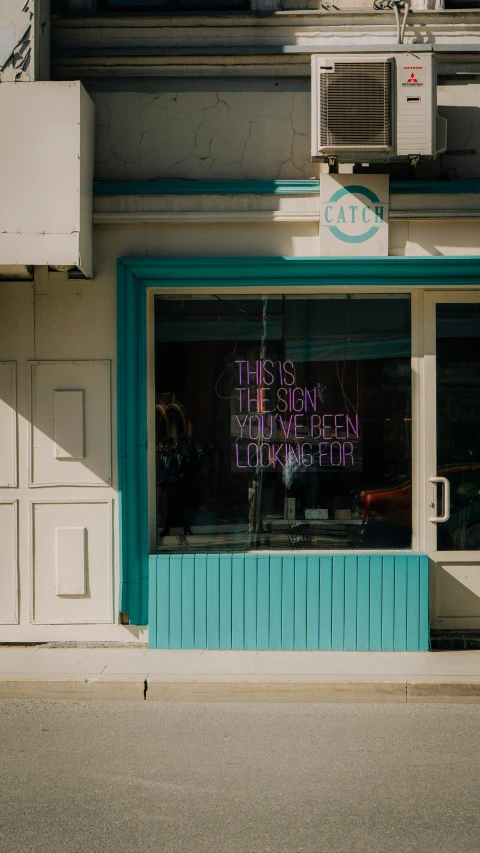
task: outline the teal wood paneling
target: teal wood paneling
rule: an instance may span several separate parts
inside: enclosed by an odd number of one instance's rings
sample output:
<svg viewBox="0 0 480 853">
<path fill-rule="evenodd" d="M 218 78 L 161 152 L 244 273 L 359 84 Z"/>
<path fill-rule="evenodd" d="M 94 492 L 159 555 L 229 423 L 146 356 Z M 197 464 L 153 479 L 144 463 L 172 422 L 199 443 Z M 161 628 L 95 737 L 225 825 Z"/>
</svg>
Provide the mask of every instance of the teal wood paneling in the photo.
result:
<svg viewBox="0 0 480 853">
<path fill-rule="evenodd" d="M 394 612 L 395 590 L 394 584 L 395 576 L 394 570 L 395 560 L 394 556 L 386 555 L 383 558 L 382 587 L 382 650 L 390 651 L 394 651 Z M 427 630 L 424 648 L 428 648 L 428 619 L 426 622 Z M 421 613 L 425 613 L 425 602 L 421 607 Z M 428 589 L 428 571 L 427 574 L 427 591 Z M 428 611 L 428 602 L 426 605 Z"/>
<path fill-rule="evenodd" d="M 207 648 L 207 560 L 206 555 L 197 555 L 195 558 L 195 621 L 194 628 L 195 648 L 199 649 L 203 649 Z"/>
<path fill-rule="evenodd" d="M 220 645 L 220 556 L 215 554 L 207 556 L 207 649 L 218 649 Z"/>
<path fill-rule="evenodd" d="M 307 556 L 299 555 L 294 557 L 294 650 L 306 650 L 307 609 Z"/>
<path fill-rule="evenodd" d="M 361 651 L 365 651 L 369 649 L 370 639 L 370 633 L 369 629 L 370 621 L 370 558 L 366 555 L 359 555 L 358 560 L 357 589 L 357 649 Z"/>
<path fill-rule="evenodd" d="M 407 648 L 407 633 L 406 629 L 407 621 L 407 557 L 402 555 L 395 558 L 395 588 L 394 611 L 394 651 L 403 650 Z"/>
<path fill-rule="evenodd" d="M 270 558 L 270 607 L 269 612 L 270 616 L 269 621 L 269 648 L 273 650 L 282 650 L 282 593 L 283 563 L 281 555 L 272 555 Z"/>
<path fill-rule="evenodd" d="M 320 556 L 320 597 L 319 614 L 320 623 L 319 640 L 320 648 L 327 650 L 332 649 L 332 586 L 333 558 L 329 556 Z"/>
<path fill-rule="evenodd" d="M 195 622 L 194 618 L 195 612 L 194 592 L 195 588 L 194 580 L 195 574 L 194 559 L 194 555 L 184 555 L 182 562 L 182 611 L 181 615 L 182 625 L 182 648 L 189 648 L 193 649 L 195 645 L 194 626 Z"/>
<path fill-rule="evenodd" d="M 356 555 L 349 555 L 345 557 L 345 603 L 344 626 L 344 636 L 343 640 L 344 648 L 356 648 L 357 642 L 357 587 L 358 559 Z"/>
<path fill-rule="evenodd" d="M 170 604 L 169 625 L 170 623 L 170 647 L 174 649 L 178 649 L 182 648 L 182 573 L 183 557 L 179 555 L 175 555 L 170 558 L 169 574 Z"/>
<path fill-rule="evenodd" d="M 220 555 L 220 575 L 219 598 L 219 636 L 220 648 L 225 649 L 232 649 L 232 555 Z"/>
<path fill-rule="evenodd" d="M 257 556 L 248 554 L 245 558 L 245 592 L 244 615 L 244 648 L 252 650 L 257 648 Z"/>
<path fill-rule="evenodd" d="M 337 555 L 333 557 L 332 590 L 332 650 L 344 650 L 345 603 L 345 557 Z"/>
<path fill-rule="evenodd" d="M 269 629 L 270 607 L 270 559 L 268 555 L 262 555 L 257 557 L 257 603 L 256 607 L 257 613 L 257 631 L 256 648 L 269 648 Z"/>
<path fill-rule="evenodd" d="M 150 570 L 152 570 L 156 560 L 157 583 L 156 588 L 157 593 L 156 612 L 154 606 L 152 618 L 156 621 L 156 640 L 158 648 L 170 648 L 170 562 L 169 558 L 150 558 Z"/>
<path fill-rule="evenodd" d="M 149 568 L 148 621 L 150 627 L 149 632 L 152 635 L 150 639 L 151 645 L 154 649 L 158 647 L 158 639 L 157 635 L 158 621 L 158 601 L 157 586 L 159 571 L 157 571 L 157 557 L 153 556 L 149 558 Z"/>
<path fill-rule="evenodd" d="M 319 648 L 319 623 L 320 611 L 319 607 L 320 597 L 320 569 L 317 556 L 307 556 L 307 579 L 306 602 L 306 616 L 307 620 L 306 643 L 306 648 L 311 651 Z"/>
<path fill-rule="evenodd" d="M 371 558 L 370 565 L 370 589 L 369 612 L 369 648 L 381 648 L 382 636 L 382 610 L 383 600 L 382 596 L 383 578 L 383 564 L 381 555 L 376 555 Z"/>
<path fill-rule="evenodd" d="M 282 649 L 293 650 L 294 646 L 294 631 L 295 615 L 294 611 L 295 591 L 295 559 L 293 555 L 285 555 L 283 559 L 282 606 Z"/>
<path fill-rule="evenodd" d="M 237 649 L 243 649 L 245 646 L 244 621 L 245 595 L 245 560 L 244 555 L 234 554 L 232 561 L 232 648 Z"/>
<path fill-rule="evenodd" d="M 338 650 L 427 650 L 429 642 L 428 609 L 428 557 L 420 554 L 343 554 L 329 555 L 290 553 L 285 554 L 161 555 L 150 557 L 150 606 L 149 643 L 152 648 L 168 648 Z"/>
</svg>

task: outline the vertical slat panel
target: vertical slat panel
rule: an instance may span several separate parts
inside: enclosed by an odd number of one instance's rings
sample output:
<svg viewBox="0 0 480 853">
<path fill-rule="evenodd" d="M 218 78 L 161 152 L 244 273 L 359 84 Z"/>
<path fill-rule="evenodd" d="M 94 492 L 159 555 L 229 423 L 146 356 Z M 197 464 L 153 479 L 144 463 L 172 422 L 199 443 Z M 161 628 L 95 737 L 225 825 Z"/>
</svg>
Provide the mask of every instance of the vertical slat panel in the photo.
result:
<svg viewBox="0 0 480 853">
<path fill-rule="evenodd" d="M 283 577 L 282 600 L 282 649 L 294 649 L 294 618 L 295 596 L 295 559 L 293 555 L 283 555 Z"/>
<path fill-rule="evenodd" d="M 307 561 L 305 556 L 295 555 L 295 579 L 294 626 L 294 648 L 297 650 L 306 650 L 307 607 Z"/>
<path fill-rule="evenodd" d="M 361 651 L 365 651 L 369 649 L 370 598 L 370 558 L 366 555 L 359 555 L 358 560 L 357 589 L 357 650 Z"/>
<path fill-rule="evenodd" d="M 382 644 L 382 555 L 373 555 L 370 560 L 370 599 L 369 603 L 370 609 L 370 615 L 369 648 L 373 651 L 381 651 Z"/>
<path fill-rule="evenodd" d="M 419 569 L 420 573 L 420 589 L 419 594 L 420 602 L 419 606 L 420 612 L 419 643 L 419 651 L 425 651 L 429 649 L 429 561 L 427 556 L 420 556 L 419 561 L 420 565 Z"/>
<path fill-rule="evenodd" d="M 245 560 L 244 556 L 235 554 L 232 563 L 232 649 L 244 649 L 244 630 L 245 608 L 245 573 L 244 566 Z"/>
<path fill-rule="evenodd" d="M 280 650 L 282 647 L 282 555 L 270 555 L 270 585 L 269 618 L 269 648 L 273 650 Z"/>
<path fill-rule="evenodd" d="M 219 641 L 221 649 L 232 649 L 232 559 L 231 555 L 220 555 L 220 588 L 219 611 L 219 618 L 220 622 L 219 629 Z"/>
<path fill-rule="evenodd" d="M 245 559 L 245 635 L 245 649 L 256 649 L 257 635 L 256 615 L 257 605 L 257 557 L 253 555 L 251 556 L 247 555 Z"/>
<path fill-rule="evenodd" d="M 182 648 L 186 649 L 190 649 L 194 648 L 194 612 L 195 608 L 194 593 L 195 589 L 194 578 L 194 555 L 184 555 L 182 565 Z"/>
<path fill-rule="evenodd" d="M 333 563 L 332 605 L 332 650 L 343 650 L 344 644 L 345 595 L 345 558 L 342 556 L 333 556 Z"/>
<path fill-rule="evenodd" d="M 270 587 L 270 563 L 268 554 L 257 557 L 257 649 L 268 650 L 269 646 L 269 609 Z"/>
<path fill-rule="evenodd" d="M 206 555 L 195 555 L 195 649 L 207 649 L 207 559 Z"/>
<path fill-rule="evenodd" d="M 333 567 L 333 561 L 332 557 L 320 556 L 320 627 L 319 631 L 320 643 L 320 649 L 329 651 L 332 647 L 332 589 Z"/>
<path fill-rule="evenodd" d="M 319 602 L 320 590 L 320 561 L 318 556 L 309 556 L 307 559 L 307 628 L 306 647 L 310 650 L 318 650 L 319 646 L 319 626 L 320 606 Z"/>
<path fill-rule="evenodd" d="M 406 647 L 408 651 L 418 651 L 419 647 L 420 596 L 419 559 L 416 555 L 407 557 L 407 619 L 406 642 Z"/>
<path fill-rule="evenodd" d="M 170 558 L 167 556 L 157 556 L 157 563 L 157 648 L 169 648 L 170 605 Z"/>
<path fill-rule="evenodd" d="M 382 650 L 386 651 L 390 651 L 394 650 L 394 611 L 395 589 L 394 583 L 395 575 L 395 559 L 393 555 L 384 555 L 383 560 L 382 606 Z"/>
<path fill-rule="evenodd" d="M 158 604 L 157 597 L 157 556 L 149 556 L 149 593 L 148 616 L 148 640 L 149 648 L 157 648 L 157 623 L 158 625 L 157 608 Z"/>
<path fill-rule="evenodd" d="M 407 556 L 395 556 L 395 590 L 394 613 L 394 650 L 402 651 L 406 650 L 406 621 L 407 593 Z"/>
<path fill-rule="evenodd" d="M 182 641 L 182 565 L 183 557 L 178 555 L 172 555 L 170 558 L 170 628 L 169 647 L 173 649 L 180 649 Z"/>
<path fill-rule="evenodd" d="M 218 554 L 207 555 L 207 649 L 218 649 L 220 644 L 219 639 L 219 618 L 220 596 L 220 559 Z"/>
<path fill-rule="evenodd" d="M 357 646 L 357 557 L 353 555 L 348 555 L 345 559 L 345 615 L 344 638 L 344 649 L 355 651 Z"/>
<path fill-rule="evenodd" d="M 421 555 L 347 555 L 323 556 L 297 554 L 277 555 L 152 555 L 149 560 L 149 645 L 153 648 L 316 649 L 426 650 L 429 646 L 428 602 L 428 557 Z"/>
</svg>

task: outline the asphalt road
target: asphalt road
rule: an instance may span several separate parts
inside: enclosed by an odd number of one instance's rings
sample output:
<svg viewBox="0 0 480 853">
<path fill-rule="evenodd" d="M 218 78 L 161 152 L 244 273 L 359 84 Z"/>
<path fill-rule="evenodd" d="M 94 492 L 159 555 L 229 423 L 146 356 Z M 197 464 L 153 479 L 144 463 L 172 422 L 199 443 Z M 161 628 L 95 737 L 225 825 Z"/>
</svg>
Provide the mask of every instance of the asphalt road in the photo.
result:
<svg viewBox="0 0 480 853">
<path fill-rule="evenodd" d="M 384 853 L 477 853 L 480 849 L 480 705 L 319 705 L 84 702 L 47 702 L 0 700 L 0 853 L 239 853 Z"/>
</svg>

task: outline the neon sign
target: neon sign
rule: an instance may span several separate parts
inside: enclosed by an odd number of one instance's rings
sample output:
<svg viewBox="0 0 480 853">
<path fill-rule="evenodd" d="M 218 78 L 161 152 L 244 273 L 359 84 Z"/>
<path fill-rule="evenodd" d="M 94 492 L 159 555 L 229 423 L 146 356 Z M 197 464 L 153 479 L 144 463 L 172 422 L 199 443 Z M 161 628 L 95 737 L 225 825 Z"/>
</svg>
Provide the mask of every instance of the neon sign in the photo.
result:
<svg viewBox="0 0 480 853">
<path fill-rule="evenodd" d="M 311 387 L 297 384 L 297 373 L 294 363 L 289 360 L 275 362 L 270 359 L 252 361 L 244 360 L 235 361 L 237 385 L 234 389 L 234 406 L 236 410 L 232 415 L 232 436 L 235 440 L 234 466 L 238 470 L 257 468 L 281 470 L 292 464 L 303 469 L 314 467 L 323 468 L 352 467 L 359 463 L 355 456 L 359 446 L 360 431 L 358 414 L 322 411 L 323 401 L 318 385 Z"/>
</svg>

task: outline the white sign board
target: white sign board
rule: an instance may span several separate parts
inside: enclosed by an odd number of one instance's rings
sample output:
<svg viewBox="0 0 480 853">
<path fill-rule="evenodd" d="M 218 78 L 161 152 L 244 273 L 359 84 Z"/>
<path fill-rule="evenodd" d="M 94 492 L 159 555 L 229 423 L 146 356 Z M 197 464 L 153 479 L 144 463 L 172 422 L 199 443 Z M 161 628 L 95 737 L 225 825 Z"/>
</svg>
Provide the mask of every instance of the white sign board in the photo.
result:
<svg viewBox="0 0 480 853">
<path fill-rule="evenodd" d="M 320 181 L 320 246 L 322 256 L 388 256 L 389 183 L 389 175 L 322 174 Z"/>
</svg>

